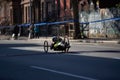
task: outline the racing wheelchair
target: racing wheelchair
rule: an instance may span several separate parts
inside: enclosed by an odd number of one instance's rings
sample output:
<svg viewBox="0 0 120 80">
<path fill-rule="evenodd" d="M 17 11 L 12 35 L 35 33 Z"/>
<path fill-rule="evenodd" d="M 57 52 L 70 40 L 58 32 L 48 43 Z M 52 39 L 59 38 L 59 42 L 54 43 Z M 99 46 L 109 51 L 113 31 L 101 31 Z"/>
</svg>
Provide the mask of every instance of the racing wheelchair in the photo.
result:
<svg viewBox="0 0 120 80">
<path fill-rule="evenodd" d="M 54 42 L 50 45 L 49 45 L 47 40 L 44 41 L 44 51 L 47 53 L 49 49 L 49 48 L 54 51 L 61 51 L 67 53 L 69 51 L 70 45 L 69 38 L 65 36 L 63 39 L 57 36 L 55 37 L 53 37 L 52 41 Z"/>
</svg>

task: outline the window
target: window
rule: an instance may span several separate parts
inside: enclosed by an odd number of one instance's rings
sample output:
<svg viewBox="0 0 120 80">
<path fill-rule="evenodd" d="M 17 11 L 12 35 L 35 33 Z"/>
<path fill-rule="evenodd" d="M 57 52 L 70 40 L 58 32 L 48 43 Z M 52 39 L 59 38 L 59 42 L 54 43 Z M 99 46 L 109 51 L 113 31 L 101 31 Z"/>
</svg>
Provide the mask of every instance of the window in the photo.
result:
<svg viewBox="0 0 120 80">
<path fill-rule="evenodd" d="M 42 2 L 42 18 L 44 21 L 44 14 L 45 16 L 44 11 L 44 2 Z"/>
<path fill-rule="evenodd" d="M 70 24 L 70 30 L 73 30 L 74 29 L 72 24 Z"/>
<path fill-rule="evenodd" d="M 27 7 L 25 7 L 25 21 L 27 24 Z"/>
<path fill-rule="evenodd" d="M 52 11 L 52 7 L 51 3 L 47 3 L 48 7 L 48 12 L 51 12 Z"/>
</svg>

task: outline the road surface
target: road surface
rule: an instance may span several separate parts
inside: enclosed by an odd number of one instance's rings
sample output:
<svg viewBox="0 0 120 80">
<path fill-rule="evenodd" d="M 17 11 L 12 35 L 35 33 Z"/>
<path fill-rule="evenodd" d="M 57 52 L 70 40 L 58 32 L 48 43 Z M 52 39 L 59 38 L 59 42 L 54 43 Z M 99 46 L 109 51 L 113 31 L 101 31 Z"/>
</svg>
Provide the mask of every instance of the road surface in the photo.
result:
<svg viewBox="0 0 120 80">
<path fill-rule="evenodd" d="M 50 53 L 44 53 L 43 46 L 43 41 L 35 40 L 28 40 L 30 41 L 24 40 L 1 40 L 0 43 L 0 80 L 120 80 L 120 45 L 114 44 L 99 44 L 93 43 L 91 44 L 85 43 L 71 42 L 71 48 L 69 52 L 70 53 L 66 53 L 51 51 L 48 52 Z"/>
</svg>

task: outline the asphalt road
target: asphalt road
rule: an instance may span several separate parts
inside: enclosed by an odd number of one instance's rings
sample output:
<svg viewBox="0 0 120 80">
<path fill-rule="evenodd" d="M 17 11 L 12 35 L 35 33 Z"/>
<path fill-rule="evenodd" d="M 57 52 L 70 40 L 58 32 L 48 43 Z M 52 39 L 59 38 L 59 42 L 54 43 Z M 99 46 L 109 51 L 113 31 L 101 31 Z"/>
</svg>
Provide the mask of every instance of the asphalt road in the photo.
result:
<svg viewBox="0 0 120 80">
<path fill-rule="evenodd" d="M 120 80 L 120 45 L 110 44 L 93 44 L 83 43 L 71 42 L 71 48 L 69 53 L 65 53 L 59 52 L 49 51 L 49 53 L 44 53 L 43 46 L 43 41 L 36 41 L 14 40 L 9 40 L 11 41 L 5 40 L 1 40 L 0 43 L 0 80 Z"/>
</svg>

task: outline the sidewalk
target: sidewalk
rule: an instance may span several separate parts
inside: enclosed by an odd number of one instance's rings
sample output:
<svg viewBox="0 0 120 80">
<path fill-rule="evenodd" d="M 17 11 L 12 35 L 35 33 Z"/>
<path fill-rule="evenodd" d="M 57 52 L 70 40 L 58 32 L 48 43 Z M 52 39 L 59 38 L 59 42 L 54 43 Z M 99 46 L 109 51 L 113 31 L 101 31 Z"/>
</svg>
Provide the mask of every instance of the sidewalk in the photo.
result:
<svg viewBox="0 0 120 80">
<path fill-rule="evenodd" d="M 120 39 L 99 39 L 93 38 L 95 39 L 70 39 L 70 42 L 74 42 L 83 43 L 100 43 L 113 44 L 120 44 Z M 44 41 L 47 40 L 52 41 L 52 37 L 41 37 L 38 39 L 30 39 L 33 40 L 40 40 Z"/>
<path fill-rule="evenodd" d="M 114 44 L 112 43 L 116 44 L 120 44 L 120 39 L 99 39 L 93 38 L 95 39 L 82 39 L 72 40 L 70 40 L 74 42 L 75 41 L 85 43 L 103 43 Z"/>
<path fill-rule="evenodd" d="M 97 38 L 92 38 L 90 39 L 70 39 L 70 42 L 74 42 L 85 43 L 100 43 L 113 44 L 120 44 L 120 39 L 111 39 Z M 41 37 L 38 39 L 29 39 L 26 37 L 19 37 L 18 41 L 19 40 L 27 40 L 31 41 L 32 40 L 37 40 L 35 41 L 39 40 L 46 41 L 44 40 L 52 41 L 52 37 Z M 0 40 L 12 40 L 11 37 L 12 36 L 8 36 L 0 35 Z"/>
<path fill-rule="evenodd" d="M 12 36 L 6 35 L 0 35 L 0 40 L 10 40 L 10 37 Z"/>
</svg>

